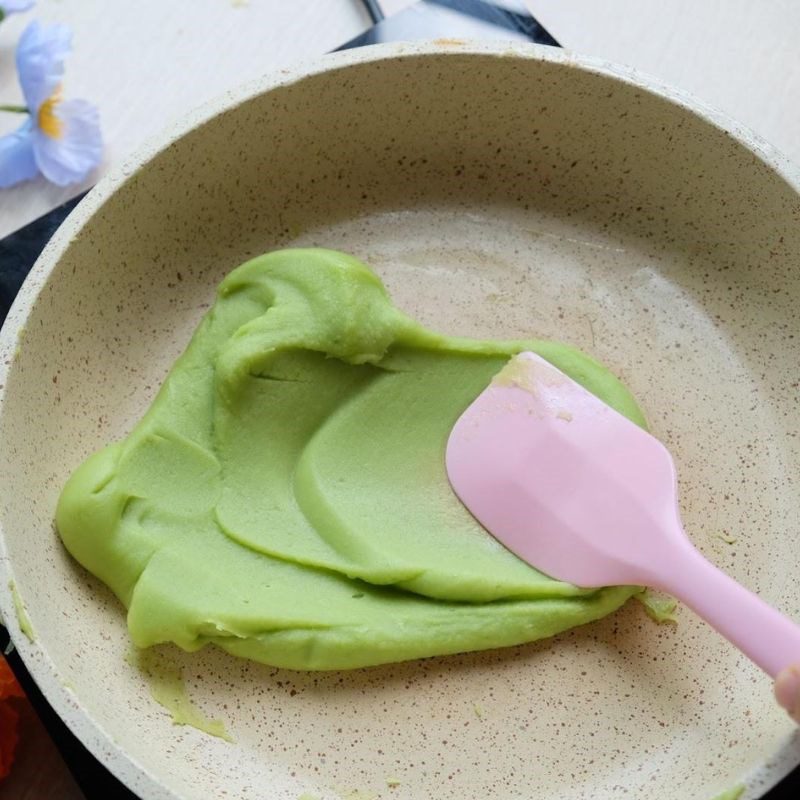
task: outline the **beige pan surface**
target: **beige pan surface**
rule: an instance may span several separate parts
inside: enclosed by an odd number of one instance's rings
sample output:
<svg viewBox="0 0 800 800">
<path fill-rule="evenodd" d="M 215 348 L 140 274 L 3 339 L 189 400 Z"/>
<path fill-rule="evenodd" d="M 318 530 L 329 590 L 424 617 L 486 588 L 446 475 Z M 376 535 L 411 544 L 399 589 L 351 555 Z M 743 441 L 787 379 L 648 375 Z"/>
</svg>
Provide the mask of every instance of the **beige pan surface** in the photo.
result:
<svg viewBox="0 0 800 800">
<path fill-rule="evenodd" d="M 401 307 L 441 331 L 485 337 L 549 337 L 574 343 L 612 367 L 631 387 L 678 463 L 686 528 L 704 553 L 766 599 L 800 620 L 798 369 L 800 362 L 800 203 L 796 175 L 770 148 L 689 100 L 618 68 L 540 48 L 444 43 L 381 47 L 335 56 L 246 88 L 199 112 L 100 185 L 67 221 L 38 262 L 2 333 L 0 607 L 26 663 L 57 710 L 95 754 L 144 798 L 365 798 L 428 799 L 707 798 L 744 780 L 753 799 L 800 761 L 800 737 L 772 700 L 769 680 L 684 608 L 677 626 L 656 626 L 635 602 L 600 622 L 533 645 L 349 672 L 305 674 L 267 668 L 209 650 L 190 655 L 168 648 L 163 656 L 181 667 L 190 696 L 205 714 L 224 720 L 235 744 L 172 723 L 125 656 L 129 648 L 122 606 L 63 551 L 52 525 L 55 500 L 66 477 L 90 452 L 128 431 L 147 405 L 228 271 L 249 257 L 289 243 L 346 249 L 376 267 Z M 14 581 L 36 635 L 32 643 L 20 633 L 8 582 Z"/>
</svg>

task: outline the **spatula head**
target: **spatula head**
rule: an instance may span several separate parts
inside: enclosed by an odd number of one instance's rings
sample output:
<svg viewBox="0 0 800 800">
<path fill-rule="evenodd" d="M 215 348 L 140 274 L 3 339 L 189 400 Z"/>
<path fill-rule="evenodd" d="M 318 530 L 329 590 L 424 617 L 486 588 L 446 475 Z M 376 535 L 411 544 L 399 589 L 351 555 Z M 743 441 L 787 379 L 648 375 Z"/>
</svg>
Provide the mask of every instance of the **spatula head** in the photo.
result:
<svg viewBox="0 0 800 800">
<path fill-rule="evenodd" d="M 651 584 L 652 567 L 679 542 L 687 545 L 678 516 L 674 464 L 665 446 L 644 430 L 624 417 L 538 355 L 527 351 L 515 357 L 460 417 L 449 436 L 445 463 L 451 485 L 462 502 L 493 536 L 524 560 L 550 576 L 587 588 L 623 584 Z"/>
</svg>

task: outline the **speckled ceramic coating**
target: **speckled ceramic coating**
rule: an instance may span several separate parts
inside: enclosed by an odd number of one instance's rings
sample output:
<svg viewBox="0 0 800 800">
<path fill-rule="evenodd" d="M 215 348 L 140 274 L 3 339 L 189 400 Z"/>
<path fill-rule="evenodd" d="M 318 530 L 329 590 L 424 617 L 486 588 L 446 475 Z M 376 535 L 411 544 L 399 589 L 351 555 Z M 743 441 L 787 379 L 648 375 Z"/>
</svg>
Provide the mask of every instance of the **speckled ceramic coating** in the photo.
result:
<svg viewBox="0 0 800 800">
<path fill-rule="evenodd" d="M 800 202 L 797 175 L 773 150 L 697 103 L 618 67 L 534 46 L 444 43 L 383 46 L 333 56 L 231 93 L 171 130 L 99 185 L 69 218 L 38 261 L 1 334 L 0 607 L 26 663 L 54 706 L 91 750 L 143 797 L 295 800 L 304 793 L 327 800 L 352 794 L 407 800 L 630 798 L 703 800 L 745 779 L 751 799 L 800 761 L 800 737 L 772 699 L 767 678 L 684 608 L 677 627 L 654 625 L 635 604 L 600 622 L 534 645 L 344 673 L 306 674 L 269 669 L 210 650 L 191 655 L 168 649 L 164 657 L 183 667 L 190 694 L 205 714 L 223 719 L 236 744 L 173 725 L 124 656 L 128 647 L 122 606 L 66 556 L 52 527 L 53 508 L 64 479 L 91 451 L 128 431 L 147 405 L 227 272 L 248 257 L 289 243 L 345 249 L 376 267 L 402 309 L 442 331 L 482 337 L 544 337 L 570 341 L 612 367 L 631 387 L 677 460 L 686 527 L 704 554 L 788 614 L 800 619 L 798 364 L 800 360 Z M 30 617 L 36 641 L 20 636 L 8 584 L 13 578 Z"/>
</svg>

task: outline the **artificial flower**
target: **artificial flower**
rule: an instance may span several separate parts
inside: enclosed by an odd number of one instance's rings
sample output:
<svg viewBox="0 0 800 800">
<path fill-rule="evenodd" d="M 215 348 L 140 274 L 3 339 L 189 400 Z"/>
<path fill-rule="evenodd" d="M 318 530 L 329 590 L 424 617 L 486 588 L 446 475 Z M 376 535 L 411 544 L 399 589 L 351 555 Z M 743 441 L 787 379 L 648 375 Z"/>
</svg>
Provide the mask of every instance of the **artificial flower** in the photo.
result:
<svg viewBox="0 0 800 800">
<path fill-rule="evenodd" d="M 2 21 L 8 14 L 28 11 L 34 4 L 34 0 L 0 0 L 0 21 Z"/>
<path fill-rule="evenodd" d="M 18 740 L 17 728 L 18 722 L 18 712 L 7 702 L 11 698 L 23 698 L 24 694 L 2 655 L 0 655 L 0 780 L 7 776 L 11 768 Z"/>
<path fill-rule="evenodd" d="M 64 70 L 64 60 L 71 48 L 71 33 L 65 25 L 42 26 L 35 20 L 26 27 L 19 41 L 16 52 L 17 71 L 25 102 L 24 107 L 0 106 L 0 110 L 26 112 L 29 118 L 14 132 L 0 138 L 0 188 L 4 188 L 42 173 L 49 181 L 62 186 L 83 180 L 99 162 L 102 155 L 102 142 L 97 109 L 85 100 L 62 100 L 61 80 Z"/>
</svg>

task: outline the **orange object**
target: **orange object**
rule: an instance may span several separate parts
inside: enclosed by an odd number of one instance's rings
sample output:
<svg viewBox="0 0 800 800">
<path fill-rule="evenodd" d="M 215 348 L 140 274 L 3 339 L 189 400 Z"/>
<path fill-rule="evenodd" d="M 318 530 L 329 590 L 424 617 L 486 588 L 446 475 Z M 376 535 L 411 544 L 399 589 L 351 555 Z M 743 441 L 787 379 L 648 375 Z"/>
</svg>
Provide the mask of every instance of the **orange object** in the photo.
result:
<svg viewBox="0 0 800 800">
<path fill-rule="evenodd" d="M 24 694 L 16 679 L 4 658 L 0 655 L 0 780 L 6 777 L 10 771 L 19 739 L 17 729 L 19 718 L 17 711 L 9 703 L 9 698 L 23 698 Z"/>
<path fill-rule="evenodd" d="M 8 698 L 13 697 L 23 698 L 25 695 L 4 657 L 0 656 L 0 702 Z"/>
</svg>

